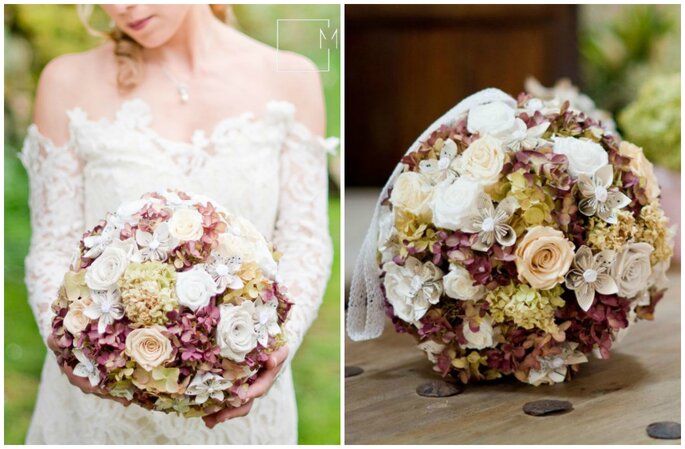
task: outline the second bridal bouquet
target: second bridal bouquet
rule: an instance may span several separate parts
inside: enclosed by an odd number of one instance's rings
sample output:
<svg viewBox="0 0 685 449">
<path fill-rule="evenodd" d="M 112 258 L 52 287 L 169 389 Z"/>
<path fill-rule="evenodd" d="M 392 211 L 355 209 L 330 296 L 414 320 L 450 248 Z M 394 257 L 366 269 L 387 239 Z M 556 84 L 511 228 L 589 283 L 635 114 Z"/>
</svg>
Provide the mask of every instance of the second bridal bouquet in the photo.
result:
<svg viewBox="0 0 685 449">
<path fill-rule="evenodd" d="M 664 292 L 665 276 L 672 253 L 672 233 L 660 206 L 658 181 L 642 150 L 603 128 L 602 124 L 565 104 L 546 102 L 522 93 L 515 102 L 498 101 L 474 106 L 452 122 L 441 126 L 402 159 L 403 169 L 387 192 L 381 208 L 378 253 L 387 312 L 398 331 L 412 333 L 442 376 L 452 375 L 464 383 L 510 375 L 532 385 L 568 380 L 591 353 L 606 359 L 613 344 L 636 319 L 650 319 Z"/>
<path fill-rule="evenodd" d="M 202 416 L 224 408 L 240 406 L 245 400 L 247 390 L 272 352 L 285 344 L 283 327 L 292 304 L 276 281 L 277 254 L 250 222 L 226 212 L 209 199 L 180 192 L 148 193 L 139 200 L 124 204 L 83 236 L 77 258 L 68 272 L 52 308 L 56 315 L 52 324 L 52 334 L 60 349 L 56 354 L 59 363 L 71 366 L 75 375 L 88 378 L 91 384 L 110 396 L 126 398 L 145 408 L 191 416 Z"/>
</svg>

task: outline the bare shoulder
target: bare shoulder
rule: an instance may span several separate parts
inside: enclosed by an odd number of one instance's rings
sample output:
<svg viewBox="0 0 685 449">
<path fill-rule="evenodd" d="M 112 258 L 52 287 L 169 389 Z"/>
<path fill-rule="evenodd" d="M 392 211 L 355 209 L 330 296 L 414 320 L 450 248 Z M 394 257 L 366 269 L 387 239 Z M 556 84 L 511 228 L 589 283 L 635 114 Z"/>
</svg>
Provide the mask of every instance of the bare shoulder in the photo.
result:
<svg viewBox="0 0 685 449">
<path fill-rule="evenodd" d="M 298 120 L 315 133 L 322 136 L 325 132 L 325 107 L 320 72 L 316 65 L 309 58 L 293 52 L 278 51 L 277 57 L 279 70 L 276 75 L 282 97 L 296 106 L 298 115 Z"/>
<path fill-rule="evenodd" d="M 88 95 L 95 80 L 105 78 L 102 69 L 107 66 L 107 57 L 112 54 L 110 44 L 106 44 L 91 50 L 79 53 L 62 55 L 50 61 L 41 72 L 36 93 L 34 108 L 33 120 L 43 135 L 51 139 L 58 144 L 65 142 L 68 138 L 68 124 L 66 111 L 74 107 L 82 105 Z"/>
<path fill-rule="evenodd" d="M 233 37 L 240 41 L 240 49 L 243 54 L 251 54 L 254 61 L 258 61 L 257 70 L 268 75 L 267 79 L 275 99 L 288 101 L 297 108 L 297 120 L 302 123 L 316 134 L 321 135 L 325 134 L 325 111 L 323 94 L 319 70 L 311 60 L 297 53 L 277 49 L 256 40 L 246 35 L 234 31 Z"/>
</svg>

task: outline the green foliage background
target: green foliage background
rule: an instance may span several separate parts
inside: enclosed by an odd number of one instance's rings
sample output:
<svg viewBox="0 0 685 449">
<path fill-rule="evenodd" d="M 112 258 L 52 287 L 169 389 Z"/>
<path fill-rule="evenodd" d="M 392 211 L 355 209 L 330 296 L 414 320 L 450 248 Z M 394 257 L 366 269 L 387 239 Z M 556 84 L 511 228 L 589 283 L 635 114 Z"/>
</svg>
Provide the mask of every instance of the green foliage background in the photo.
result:
<svg viewBox="0 0 685 449">
<path fill-rule="evenodd" d="M 16 155 L 30 120 L 33 95 L 40 72 L 48 61 L 61 54 L 85 50 L 98 44 L 98 40 L 88 35 L 79 21 L 73 5 L 5 5 L 5 103 L 5 132 L 4 151 L 5 173 L 5 341 L 5 444 L 23 444 L 33 409 L 45 350 L 27 301 L 23 263 L 30 237 L 27 176 Z M 331 277 L 319 315 L 294 360 L 293 367 L 299 414 L 299 437 L 302 444 L 337 444 L 340 440 L 340 268 L 339 261 L 340 239 L 340 204 L 338 191 L 333 185 L 329 208 L 330 229 L 335 245 L 335 259 Z M 271 45 L 276 46 L 276 20 L 286 18 L 326 18 L 331 20 L 331 29 L 339 28 L 340 7 L 336 5 L 235 5 L 234 10 L 239 28 L 247 34 Z M 338 136 L 340 128 L 340 66 L 339 51 L 331 51 L 331 72 L 321 73 L 327 102 L 327 135 Z M 310 35 L 291 33 L 279 42 L 280 47 L 306 54 L 320 67 L 327 65 L 320 52 L 308 51 L 312 48 Z M 95 14 L 94 23 L 103 22 L 104 18 Z"/>
</svg>

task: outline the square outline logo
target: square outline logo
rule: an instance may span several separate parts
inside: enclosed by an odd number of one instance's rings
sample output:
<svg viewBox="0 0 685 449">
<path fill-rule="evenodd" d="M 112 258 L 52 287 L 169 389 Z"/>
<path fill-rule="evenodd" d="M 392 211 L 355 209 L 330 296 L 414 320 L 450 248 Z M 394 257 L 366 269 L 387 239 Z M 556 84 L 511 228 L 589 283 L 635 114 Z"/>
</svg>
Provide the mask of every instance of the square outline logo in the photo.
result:
<svg viewBox="0 0 685 449">
<path fill-rule="evenodd" d="M 330 29 L 330 19 L 276 19 L 277 36 L 276 37 L 276 48 L 277 52 L 276 63 L 276 72 L 316 72 L 325 73 L 330 72 L 331 68 L 330 59 L 331 49 L 327 47 L 327 66 L 325 70 L 318 68 L 315 70 L 285 70 L 280 68 L 280 22 L 325 22 L 328 29 Z M 338 39 L 337 35 L 338 31 L 337 28 L 333 35 Z M 322 31 L 319 27 L 320 39 Z"/>
</svg>

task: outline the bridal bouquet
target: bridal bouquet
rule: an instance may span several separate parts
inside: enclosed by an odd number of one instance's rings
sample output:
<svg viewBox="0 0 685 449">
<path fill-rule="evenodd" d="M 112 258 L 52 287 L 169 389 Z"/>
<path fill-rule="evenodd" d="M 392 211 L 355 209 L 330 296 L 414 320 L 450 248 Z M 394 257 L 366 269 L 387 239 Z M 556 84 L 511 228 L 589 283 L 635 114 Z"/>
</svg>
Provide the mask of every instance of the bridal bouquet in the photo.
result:
<svg viewBox="0 0 685 449">
<path fill-rule="evenodd" d="M 139 200 L 125 204 L 83 236 L 77 258 L 68 272 L 52 308 L 56 315 L 52 323 L 52 334 L 60 349 L 57 353 L 58 363 L 71 366 L 75 375 L 88 378 L 91 385 L 114 397 L 124 397 L 145 408 L 191 416 L 203 416 L 228 406 L 237 407 L 245 401 L 247 390 L 272 352 L 284 344 L 283 326 L 291 305 L 283 289 L 276 281 L 277 255 L 259 232 L 245 219 L 229 214 L 208 199 L 179 192 L 148 193 Z"/>
<path fill-rule="evenodd" d="M 450 374 L 465 383 L 513 374 L 518 380 L 535 385 L 569 380 L 590 353 L 606 359 L 613 344 L 636 319 L 652 319 L 654 308 L 664 293 L 665 275 L 672 253 L 672 232 L 660 206 L 658 181 L 642 150 L 603 128 L 601 123 L 569 107 L 568 102 L 558 105 L 522 94 L 514 102 L 498 101 L 475 106 L 451 123 L 442 125 L 402 159 L 403 169 L 386 193 L 381 207 L 378 256 L 387 311 L 397 331 L 412 333 L 442 376 Z"/>
</svg>

